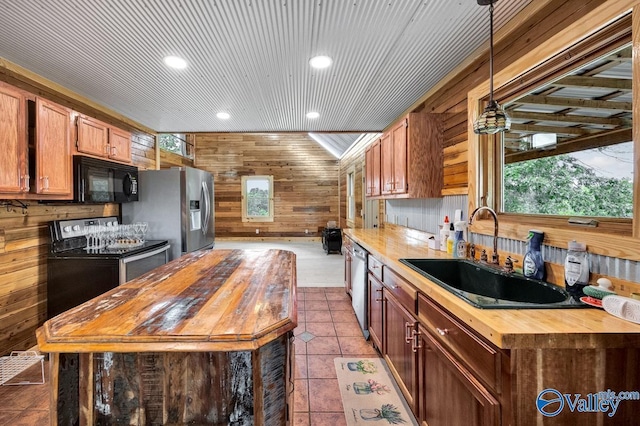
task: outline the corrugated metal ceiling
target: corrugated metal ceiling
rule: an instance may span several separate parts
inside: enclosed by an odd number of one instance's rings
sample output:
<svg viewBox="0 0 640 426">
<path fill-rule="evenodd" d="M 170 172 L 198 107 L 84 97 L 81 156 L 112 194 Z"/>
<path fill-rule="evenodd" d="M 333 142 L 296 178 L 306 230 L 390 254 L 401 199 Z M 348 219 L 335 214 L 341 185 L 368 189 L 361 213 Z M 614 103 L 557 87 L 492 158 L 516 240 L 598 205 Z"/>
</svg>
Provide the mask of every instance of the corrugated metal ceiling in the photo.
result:
<svg viewBox="0 0 640 426">
<path fill-rule="evenodd" d="M 379 131 L 388 125 L 470 54 L 488 40 L 488 8 L 479 6 L 475 0 L 401 0 L 397 1 L 359 0 L 240 0 L 236 1 L 138 0 L 0 0 L 0 56 L 66 87 L 159 132 L 194 131 L 254 132 L 299 131 L 324 132 Z M 504 0 L 496 4 L 495 22 L 497 29 L 532 0 Z M 318 53 L 333 57 L 334 65 L 324 71 L 309 68 L 308 59 Z M 191 64 L 182 71 L 169 69 L 161 62 L 164 55 L 179 55 Z M 214 116 L 217 111 L 227 111 L 232 118 L 223 122 Z M 308 120 L 304 114 L 312 110 L 319 111 L 320 119 Z"/>
</svg>

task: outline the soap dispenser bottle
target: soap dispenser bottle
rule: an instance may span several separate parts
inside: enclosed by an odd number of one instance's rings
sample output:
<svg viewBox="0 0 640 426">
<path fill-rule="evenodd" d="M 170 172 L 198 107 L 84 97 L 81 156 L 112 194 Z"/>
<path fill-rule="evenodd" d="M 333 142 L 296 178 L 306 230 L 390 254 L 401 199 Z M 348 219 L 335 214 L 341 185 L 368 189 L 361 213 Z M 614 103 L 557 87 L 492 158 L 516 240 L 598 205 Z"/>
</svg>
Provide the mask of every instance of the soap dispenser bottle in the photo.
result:
<svg viewBox="0 0 640 426">
<path fill-rule="evenodd" d="M 525 277 L 527 277 L 539 280 L 544 280 L 546 273 L 544 262 L 541 251 L 541 247 L 545 232 L 533 229 L 529 230 L 527 248 L 523 261 L 523 273 Z"/>
<path fill-rule="evenodd" d="M 588 284 L 589 276 L 589 264 L 588 255 L 586 249 L 586 244 L 573 241 L 568 243 L 568 252 L 565 261 L 565 287 L 569 294 L 576 300 L 578 300 L 584 296 L 583 289 Z"/>
</svg>

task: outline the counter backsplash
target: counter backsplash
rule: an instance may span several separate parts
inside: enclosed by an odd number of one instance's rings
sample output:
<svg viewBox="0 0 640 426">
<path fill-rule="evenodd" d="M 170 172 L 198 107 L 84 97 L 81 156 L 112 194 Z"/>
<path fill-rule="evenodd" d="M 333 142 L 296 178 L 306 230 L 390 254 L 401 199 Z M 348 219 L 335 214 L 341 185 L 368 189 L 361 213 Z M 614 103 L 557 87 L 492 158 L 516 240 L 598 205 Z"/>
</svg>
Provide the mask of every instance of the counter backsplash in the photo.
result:
<svg viewBox="0 0 640 426">
<path fill-rule="evenodd" d="M 449 215 L 451 221 L 455 209 L 463 209 L 463 219 L 467 220 L 468 196 L 462 195 L 432 199 L 409 199 L 387 200 L 385 204 L 386 222 L 430 233 L 437 234 L 445 215 Z M 640 283 L 640 262 L 589 253 L 590 263 L 590 272 L 633 282 Z M 516 254 L 523 256 L 526 251 L 526 241 L 500 237 L 498 241 L 498 251 Z M 543 261 L 563 265 L 568 249 L 542 245 Z M 489 247 L 493 245 L 493 236 L 471 233 L 468 238 L 469 242 Z"/>
</svg>

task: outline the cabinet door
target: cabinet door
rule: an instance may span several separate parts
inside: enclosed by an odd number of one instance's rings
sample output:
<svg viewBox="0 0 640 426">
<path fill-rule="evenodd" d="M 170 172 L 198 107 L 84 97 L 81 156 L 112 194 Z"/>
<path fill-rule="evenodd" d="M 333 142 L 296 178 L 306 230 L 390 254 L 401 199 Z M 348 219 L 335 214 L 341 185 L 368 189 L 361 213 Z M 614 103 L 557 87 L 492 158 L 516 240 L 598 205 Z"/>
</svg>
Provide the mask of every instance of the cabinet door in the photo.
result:
<svg viewBox="0 0 640 426">
<path fill-rule="evenodd" d="M 98 121 L 84 116 L 79 116 L 77 120 L 77 149 L 79 152 L 102 157 L 108 157 L 108 126 L 104 123 Z"/>
<path fill-rule="evenodd" d="M 26 126 L 25 117 L 26 113 L 25 98 L 19 91 L 0 85 L 0 146 L 3 154 L 0 163 L 0 193 L 19 193 L 28 191 L 29 187 L 26 157 L 27 149 Z"/>
<path fill-rule="evenodd" d="M 418 381 L 419 385 L 417 401 L 418 417 L 421 425 L 437 426 L 443 425 L 488 426 L 498 426 L 500 419 L 500 404 L 482 384 L 461 364 L 422 327 L 418 325 L 418 333 L 416 337 L 418 344 Z"/>
<path fill-rule="evenodd" d="M 118 161 L 131 162 L 131 134 L 120 129 L 110 128 L 109 131 L 109 157 Z"/>
<path fill-rule="evenodd" d="M 382 193 L 380 192 L 381 180 L 381 146 L 380 139 L 373 144 L 372 150 L 372 163 L 373 163 L 371 180 L 372 178 L 372 196 L 378 196 Z"/>
<path fill-rule="evenodd" d="M 393 145 L 390 133 L 385 133 L 381 138 L 381 178 L 381 194 L 385 195 L 393 193 L 393 159 L 394 154 Z"/>
<path fill-rule="evenodd" d="M 393 149 L 393 157 L 392 174 L 393 178 L 392 191 L 395 194 L 406 193 L 408 188 L 407 181 L 407 130 L 408 122 L 406 118 L 393 128 L 391 132 L 391 136 Z"/>
<path fill-rule="evenodd" d="M 370 272 L 368 275 L 369 313 L 369 327 L 370 337 L 372 341 L 382 353 L 384 350 L 382 336 L 383 338 L 383 286 Z"/>
<path fill-rule="evenodd" d="M 365 196 L 372 196 L 373 190 L 373 150 L 371 145 L 370 147 L 366 149 L 365 154 Z"/>
<path fill-rule="evenodd" d="M 383 290 L 385 304 L 384 309 L 383 331 L 384 353 L 386 361 L 398 380 L 398 384 L 405 397 L 410 408 L 415 412 L 416 378 L 417 378 L 416 363 L 416 354 L 413 350 L 413 332 L 416 326 L 416 322 L 412 315 L 389 293 L 385 287 Z"/>
<path fill-rule="evenodd" d="M 37 134 L 36 143 L 36 171 L 35 182 L 36 192 L 40 194 L 72 195 L 72 181 L 71 148 L 70 144 L 71 134 L 71 110 L 39 98 L 36 101 L 37 114 L 36 119 Z"/>
</svg>

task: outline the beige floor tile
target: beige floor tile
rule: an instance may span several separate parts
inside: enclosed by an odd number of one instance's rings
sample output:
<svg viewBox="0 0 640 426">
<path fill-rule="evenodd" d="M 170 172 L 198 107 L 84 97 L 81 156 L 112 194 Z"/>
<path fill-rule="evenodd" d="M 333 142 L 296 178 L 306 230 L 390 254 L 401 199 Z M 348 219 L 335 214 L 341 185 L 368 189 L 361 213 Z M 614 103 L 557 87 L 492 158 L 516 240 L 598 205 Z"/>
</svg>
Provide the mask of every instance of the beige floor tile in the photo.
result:
<svg viewBox="0 0 640 426">
<path fill-rule="evenodd" d="M 358 356 L 362 355 L 371 356 L 378 356 L 378 352 L 374 349 L 370 343 L 366 341 L 362 338 L 347 336 L 338 336 L 341 352 L 343 356 Z"/>
<path fill-rule="evenodd" d="M 306 313 L 306 322 L 331 322 L 333 321 L 331 313 L 327 310 L 328 311 L 305 311 Z"/>
<path fill-rule="evenodd" d="M 313 355 L 309 356 L 308 365 L 308 378 L 337 378 L 336 373 L 334 361 L 336 355 Z"/>
<path fill-rule="evenodd" d="M 307 355 L 295 355 L 295 368 L 294 379 L 308 379 L 308 364 Z"/>
<path fill-rule="evenodd" d="M 331 311 L 331 316 L 334 322 L 346 322 L 355 321 L 356 319 L 354 311 L 352 310 L 350 311 L 339 310 L 335 311 Z"/>
<path fill-rule="evenodd" d="M 325 300 L 307 300 L 305 301 L 306 311 L 327 311 L 329 310 L 329 306 L 327 301 Z"/>
<path fill-rule="evenodd" d="M 354 321 L 349 322 L 334 322 L 334 327 L 336 331 L 337 336 L 353 336 L 362 337 L 363 335 L 362 331 L 358 323 Z"/>
<path fill-rule="evenodd" d="M 343 412 L 328 413 L 317 412 L 310 413 L 311 421 L 310 426 L 347 426 L 345 415 Z"/>
<path fill-rule="evenodd" d="M 315 337 L 307 343 L 307 354 L 314 354 L 312 355 L 321 354 L 334 354 L 338 355 L 341 353 L 337 338 L 335 337 Z"/>
<path fill-rule="evenodd" d="M 340 391 L 337 379 L 309 379 L 309 406 L 311 412 L 341 412 L 343 409 Z"/>
<path fill-rule="evenodd" d="M 330 310 L 333 311 L 352 311 L 353 309 L 350 299 L 349 301 L 345 300 L 328 300 L 328 305 Z"/>
<path fill-rule="evenodd" d="M 305 412 L 294 412 L 293 425 L 296 426 L 310 426 L 310 424 L 309 413 Z"/>
<path fill-rule="evenodd" d="M 324 291 L 320 292 L 306 292 L 305 295 L 305 300 L 326 300 L 326 297 Z"/>
<path fill-rule="evenodd" d="M 307 353 L 307 349 L 306 342 L 299 338 L 295 338 L 294 343 L 295 348 L 294 348 L 296 356 L 297 355 L 306 355 Z"/>
<path fill-rule="evenodd" d="M 294 387 L 295 385 L 294 394 L 294 412 L 309 412 L 309 400 L 308 385 L 308 381 L 300 379 L 301 380 L 295 380 Z"/>
<path fill-rule="evenodd" d="M 306 322 L 306 331 L 316 336 L 322 337 L 331 336 L 336 336 L 336 332 L 334 327 L 334 323 L 330 322 Z"/>
</svg>

